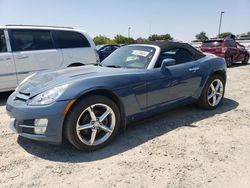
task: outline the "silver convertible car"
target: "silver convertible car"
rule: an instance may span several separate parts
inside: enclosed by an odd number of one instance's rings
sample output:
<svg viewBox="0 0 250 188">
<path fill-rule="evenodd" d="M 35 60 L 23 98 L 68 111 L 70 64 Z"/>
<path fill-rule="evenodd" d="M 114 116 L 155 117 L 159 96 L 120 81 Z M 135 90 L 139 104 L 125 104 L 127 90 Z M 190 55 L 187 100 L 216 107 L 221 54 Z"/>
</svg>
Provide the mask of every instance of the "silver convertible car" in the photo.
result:
<svg viewBox="0 0 250 188">
<path fill-rule="evenodd" d="M 118 49 L 107 58 L 98 66 L 93 65 L 80 67 L 69 68 L 58 70 L 41 72 L 30 76 L 23 81 L 9 98 L 6 105 L 7 111 L 11 118 L 10 126 L 20 136 L 35 140 L 53 143 L 61 143 L 63 137 L 66 137 L 70 143 L 79 149 L 95 150 L 105 146 L 116 136 L 119 129 L 124 129 L 129 122 L 144 118 L 168 109 L 193 103 L 197 103 L 202 107 L 209 110 L 215 109 L 220 105 L 224 95 L 226 79 L 226 63 L 223 59 L 210 54 L 204 54 L 187 44 L 174 42 L 161 42 L 149 44 L 137 44 L 125 46 Z"/>
</svg>

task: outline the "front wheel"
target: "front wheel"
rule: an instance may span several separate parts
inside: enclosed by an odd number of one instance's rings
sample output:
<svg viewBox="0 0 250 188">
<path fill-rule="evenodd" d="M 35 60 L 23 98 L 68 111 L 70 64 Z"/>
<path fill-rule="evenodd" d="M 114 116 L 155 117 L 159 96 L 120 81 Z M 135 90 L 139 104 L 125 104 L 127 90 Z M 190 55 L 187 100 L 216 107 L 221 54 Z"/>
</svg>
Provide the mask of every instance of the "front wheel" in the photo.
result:
<svg viewBox="0 0 250 188">
<path fill-rule="evenodd" d="M 217 108 L 220 104 L 224 96 L 225 88 L 225 81 L 222 76 L 215 74 L 217 75 L 213 75 L 207 82 L 203 90 L 199 100 L 199 105 L 204 108 L 210 110 Z"/>
<path fill-rule="evenodd" d="M 107 145 L 116 135 L 119 129 L 120 125 L 120 116 L 119 109 L 115 103 L 111 100 L 103 96 L 95 95 L 93 96 L 88 96 L 84 98 L 80 101 L 75 104 L 70 110 L 65 122 L 65 132 L 66 136 L 70 143 L 78 149 L 83 150 L 95 150 L 103 147 Z"/>
</svg>

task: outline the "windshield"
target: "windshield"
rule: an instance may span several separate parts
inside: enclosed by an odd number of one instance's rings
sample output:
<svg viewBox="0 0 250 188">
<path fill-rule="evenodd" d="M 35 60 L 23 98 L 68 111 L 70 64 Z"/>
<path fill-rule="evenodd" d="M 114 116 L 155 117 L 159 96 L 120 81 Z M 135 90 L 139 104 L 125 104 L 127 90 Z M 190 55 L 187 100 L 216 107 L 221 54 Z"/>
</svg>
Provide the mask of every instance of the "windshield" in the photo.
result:
<svg viewBox="0 0 250 188">
<path fill-rule="evenodd" d="M 131 68 L 146 69 L 151 61 L 153 57 L 155 52 L 155 48 L 146 46 L 126 46 L 118 49 L 104 60 L 101 65 L 104 66 L 108 67 L 123 68 Z"/>
<path fill-rule="evenodd" d="M 214 41 L 205 41 L 202 45 L 202 47 L 217 47 L 221 46 L 223 41 L 219 41 L 218 40 Z"/>
</svg>

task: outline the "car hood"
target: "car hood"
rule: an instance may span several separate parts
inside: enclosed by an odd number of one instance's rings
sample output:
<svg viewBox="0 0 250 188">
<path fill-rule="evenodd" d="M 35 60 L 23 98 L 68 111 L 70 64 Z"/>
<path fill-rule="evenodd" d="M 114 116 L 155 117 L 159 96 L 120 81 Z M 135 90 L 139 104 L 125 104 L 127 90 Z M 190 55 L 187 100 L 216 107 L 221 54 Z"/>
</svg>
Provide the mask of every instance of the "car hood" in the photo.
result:
<svg viewBox="0 0 250 188">
<path fill-rule="evenodd" d="M 116 75 L 127 74 L 132 74 L 141 70 L 136 69 L 114 68 L 103 67 L 99 66 L 87 65 L 88 66 L 77 67 L 67 68 L 58 70 L 41 72 L 36 74 L 29 79 L 18 87 L 17 92 L 26 95 L 30 98 L 45 91 L 53 88 L 59 86 L 66 84 L 71 84 L 75 82 L 94 78 L 101 77 Z"/>
</svg>

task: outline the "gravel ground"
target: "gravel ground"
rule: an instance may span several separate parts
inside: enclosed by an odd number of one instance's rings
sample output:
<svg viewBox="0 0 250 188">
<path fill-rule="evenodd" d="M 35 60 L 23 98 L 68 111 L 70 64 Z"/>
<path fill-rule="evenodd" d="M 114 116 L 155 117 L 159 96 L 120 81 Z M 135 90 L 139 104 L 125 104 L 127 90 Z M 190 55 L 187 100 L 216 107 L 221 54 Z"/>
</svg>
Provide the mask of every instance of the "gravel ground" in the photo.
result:
<svg viewBox="0 0 250 188">
<path fill-rule="evenodd" d="M 136 123 L 129 126 L 124 133 L 120 133 L 113 143 L 106 148 L 93 152 L 81 152 L 74 149 L 68 144 L 57 146 L 32 141 L 19 137 L 8 129 L 9 119 L 5 111 L 5 104 L 9 93 L 0 94 L 0 183 L 1 187 L 86 187 L 200 187 L 245 188 L 250 187 L 250 66 L 242 66 L 238 65 L 228 69 L 228 80 L 226 90 L 225 99 L 222 106 L 213 111 L 205 111 L 193 106 L 189 106 L 173 110 Z"/>
</svg>

